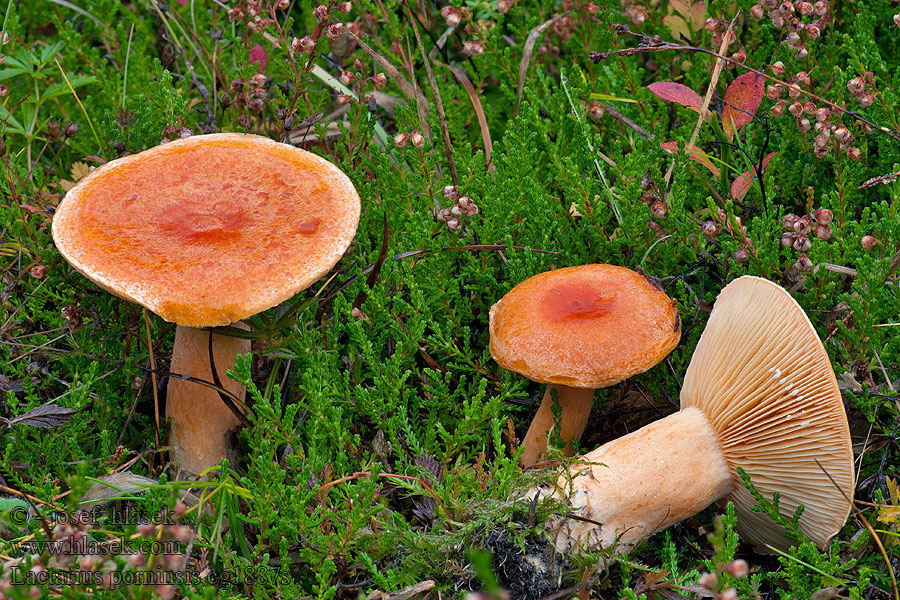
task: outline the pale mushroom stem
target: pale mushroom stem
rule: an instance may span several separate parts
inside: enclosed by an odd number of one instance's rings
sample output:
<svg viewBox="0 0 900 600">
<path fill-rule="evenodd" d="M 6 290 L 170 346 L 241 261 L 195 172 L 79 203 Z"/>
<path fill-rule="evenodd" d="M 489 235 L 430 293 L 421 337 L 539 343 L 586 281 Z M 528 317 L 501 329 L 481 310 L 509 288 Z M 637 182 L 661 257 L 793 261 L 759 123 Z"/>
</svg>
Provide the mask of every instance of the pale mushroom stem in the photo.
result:
<svg viewBox="0 0 900 600">
<path fill-rule="evenodd" d="M 556 536 L 556 546 L 563 552 L 575 547 L 596 549 L 614 547 L 616 552 L 626 553 L 643 539 L 677 522 L 694 515 L 733 490 L 736 480 L 720 448 L 719 440 L 702 411 L 695 408 L 688 408 L 608 443 L 585 455 L 580 462 L 558 478 L 555 495 L 567 497 L 574 518 L 558 516 L 548 524 Z"/>
<path fill-rule="evenodd" d="M 522 443 L 525 449 L 520 461 L 523 467 L 528 467 L 547 458 L 548 435 L 554 424 L 552 389 L 556 390 L 558 401 L 561 409 L 559 431 L 560 437 L 566 441 L 565 454 L 571 457 L 574 453 L 573 439 L 579 439 L 583 433 L 592 407 L 594 389 L 576 388 L 558 384 L 549 384 L 547 388 L 541 404 L 531 423 Z"/>
<path fill-rule="evenodd" d="M 227 407 L 215 389 L 175 378 L 170 378 L 167 393 L 166 416 L 171 426 L 172 463 L 188 473 L 198 475 L 211 466 L 218 465 L 226 455 L 228 430 L 236 428 L 239 421 L 232 411 Z M 209 330 L 177 326 L 170 369 L 174 373 L 185 375 L 212 382 L 213 378 L 209 362 Z M 223 387 L 242 399 L 245 388 L 224 374 L 234 366 L 236 356 L 250 352 L 250 340 L 214 334 L 212 338 L 216 370 Z M 232 326 L 247 328 L 243 323 L 236 323 Z"/>
</svg>

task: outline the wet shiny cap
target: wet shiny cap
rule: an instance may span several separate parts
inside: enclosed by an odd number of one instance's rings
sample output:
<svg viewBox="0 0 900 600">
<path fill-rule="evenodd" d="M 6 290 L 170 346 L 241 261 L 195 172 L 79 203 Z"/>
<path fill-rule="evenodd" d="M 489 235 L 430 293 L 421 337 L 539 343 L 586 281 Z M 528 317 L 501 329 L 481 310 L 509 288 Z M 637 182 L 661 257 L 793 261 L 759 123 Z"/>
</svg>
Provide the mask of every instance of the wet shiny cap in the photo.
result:
<svg viewBox="0 0 900 600">
<path fill-rule="evenodd" d="M 493 357 L 504 368 L 517 372 L 534 381 L 594 389 L 612 385 L 652 367 L 672 351 L 680 339 L 681 327 L 674 301 L 644 276 L 627 268 L 610 265 L 597 264 L 563 268 L 535 275 L 516 286 L 490 309 L 490 350 Z"/>
<path fill-rule="evenodd" d="M 190 327 L 227 325 L 278 304 L 311 285 L 334 266 L 353 240 L 360 215 L 360 199 L 350 179 L 337 166 L 314 154 L 260 136 L 240 134 L 214 134 L 185 138 L 107 163 L 84 178 L 61 202 L 53 220 L 53 237 L 59 251 L 75 269 L 111 293 L 140 304 L 166 320 Z"/>
</svg>

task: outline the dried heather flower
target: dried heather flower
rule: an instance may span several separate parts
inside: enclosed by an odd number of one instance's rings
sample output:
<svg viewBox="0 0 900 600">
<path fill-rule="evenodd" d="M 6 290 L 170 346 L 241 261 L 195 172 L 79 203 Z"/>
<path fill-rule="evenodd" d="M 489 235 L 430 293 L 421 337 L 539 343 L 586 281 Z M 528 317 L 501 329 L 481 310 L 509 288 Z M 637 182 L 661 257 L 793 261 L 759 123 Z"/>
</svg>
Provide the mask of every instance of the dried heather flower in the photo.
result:
<svg viewBox="0 0 900 600">
<path fill-rule="evenodd" d="M 861 244 L 864 250 L 869 251 L 873 249 L 878 242 L 877 238 L 871 235 L 867 235 L 862 237 Z"/>
</svg>

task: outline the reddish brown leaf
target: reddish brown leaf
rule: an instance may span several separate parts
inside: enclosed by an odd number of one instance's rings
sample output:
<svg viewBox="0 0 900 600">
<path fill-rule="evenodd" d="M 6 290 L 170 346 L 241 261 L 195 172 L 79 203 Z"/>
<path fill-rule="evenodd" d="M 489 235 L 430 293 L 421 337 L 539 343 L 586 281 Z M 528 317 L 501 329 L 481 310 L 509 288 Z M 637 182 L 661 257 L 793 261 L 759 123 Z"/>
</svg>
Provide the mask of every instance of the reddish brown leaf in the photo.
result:
<svg viewBox="0 0 900 600">
<path fill-rule="evenodd" d="M 734 80 L 727 90 L 724 99 L 725 104 L 722 115 L 723 125 L 723 130 L 730 139 L 736 131 L 752 120 L 762 100 L 765 90 L 765 81 L 764 77 L 755 73 L 745 73 Z"/>
<path fill-rule="evenodd" d="M 257 44 L 252 47 L 249 52 L 249 58 L 251 63 L 256 62 L 258 63 L 258 72 L 262 72 L 265 68 L 267 63 L 267 54 L 261 45 Z"/>
<path fill-rule="evenodd" d="M 649 85 L 648 89 L 660 98 L 669 101 L 675 102 L 692 109 L 699 113 L 701 109 L 703 102 L 702 98 L 692 89 L 687 86 L 673 82 L 656 82 Z"/>
<path fill-rule="evenodd" d="M 688 146 L 690 159 L 703 165 L 717 178 L 720 176 L 720 169 L 713 164 L 703 150 L 695 146 Z M 678 153 L 678 141 L 669 141 L 661 144 L 661 147 L 665 150 L 672 153 Z"/>
<path fill-rule="evenodd" d="M 742 200 L 750 190 L 753 182 L 756 177 L 755 171 L 749 170 L 734 180 L 731 186 L 731 195 L 733 199 Z M 760 171 L 763 172 L 771 159 L 775 154 L 774 152 L 769 154 L 763 159 Z"/>
</svg>

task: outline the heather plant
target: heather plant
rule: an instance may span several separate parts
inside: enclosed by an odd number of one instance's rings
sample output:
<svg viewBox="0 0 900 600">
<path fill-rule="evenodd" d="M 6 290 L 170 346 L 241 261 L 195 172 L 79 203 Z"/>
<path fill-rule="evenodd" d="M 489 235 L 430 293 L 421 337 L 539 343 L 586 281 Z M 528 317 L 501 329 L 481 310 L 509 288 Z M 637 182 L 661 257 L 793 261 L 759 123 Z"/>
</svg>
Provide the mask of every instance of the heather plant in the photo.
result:
<svg viewBox="0 0 900 600">
<path fill-rule="evenodd" d="M 493 598 L 895 598 L 898 444 L 900 165 L 898 6 L 887 0 L 828 1 L 501 0 L 302 2 L 286 0 L 44 0 L 6 3 L 0 40 L 0 581 L 0 598 L 458 598 L 470 593 Z M 542 524 L 567 509 L 555 500 L 515 500 L 556 472 L 519 468 L 519 444 L 543 393 L 542 387 L 496 365 L 489 354 L 488 311 L 514 285 L 544 270 L 595 262 L 643 269 L 679 304 L 683 341 L 660 366 L 599 393 L 580 448 L 590 449 L 676 410 L 681 380 L 717 294 L 728 281 L 748 273 L 780 283 L 801 303 L 826 346 L 844 396 L 859 467 L 856 509 L 842 531 L 824 550 L 801 538 L 789 551 L 753 548 L 739 540 L 732 509 L 714 506 L 658 535 L 604 571 L 606 552 L 557 553 Z M 231 455 L 203 481 L 185 481 L 169 466 L 164 396 L 175 326 L 99 288 L 69 267 L 51 243 L 51 216 L 64 194 L 97 165 L 179 138 L 220 131 L 256 133 L 321 154 L 350 175 L 363 201 L 356 241 L 335 269 L 306 292 L 249 320 L 253 349 L 227 375 L 246 385 L 249 426 L 237 431 Z M 135 552 L 124 541 L 172 542 L 171 553 Z M 80 583 L 36 577 L 53 569 L 81 575 Z M 777 519 L 777 498 L 758 497 L 758 510 Z M 79 510 L 92 516 L 76 527 L 65 522 Z M 79 555 L 82 538 L 105 550 Z"/>
</svg>

